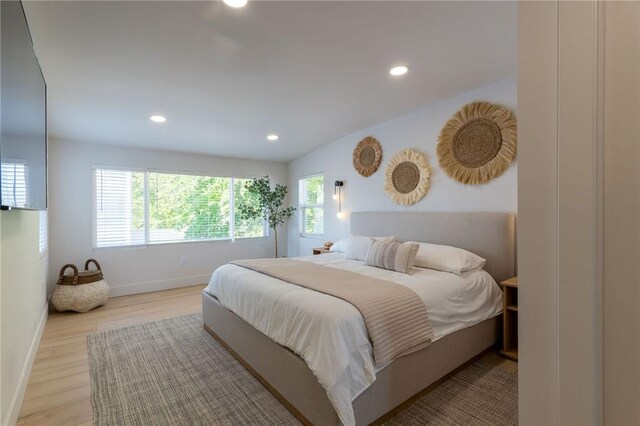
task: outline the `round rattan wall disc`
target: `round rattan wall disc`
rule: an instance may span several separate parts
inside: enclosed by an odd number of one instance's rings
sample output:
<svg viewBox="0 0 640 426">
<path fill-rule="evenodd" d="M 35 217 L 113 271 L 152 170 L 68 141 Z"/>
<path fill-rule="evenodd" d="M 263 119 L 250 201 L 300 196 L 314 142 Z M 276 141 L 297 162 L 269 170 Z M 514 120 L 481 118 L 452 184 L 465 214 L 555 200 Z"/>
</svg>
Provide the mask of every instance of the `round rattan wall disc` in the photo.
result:
<svg viewBox="0 0 640 426">
<path fill-rule="evenodd" d="M 415 164 L 409 161 L 405 161 L 397 165 L 392 172 L 392 182 L 394 189 L 400 193 L 405 194 L 409 193 L 415 189 L 419 182 L 420 172 Z"/>
<path fill-rule="evenodd" d="M 360 164 L 366 167 L 370 167 L 374 164 L 376 157 L 374 149 L 370 146 L 365 146 L 360 152 L 359 158 Z"/>
<path fill-rule="evenodd" d="M 482 118 L 478 118 L 470 121 L 461 126 L 454 136 L 452 146 L 453 154 L 458 161 L 466 167 L 475 168 L 483 166 L 493 159 L 498 153 L 502 144 L 502 139 L 499 127 L 493 121 Z"/>
<path fill-rule="evenodd" d="M 475 102 L 465 106 L 459 111 L 446 123 L 441 132 L 438 140 L 437 153 L 440 165 L 449 176 L 465 184 L 480 184 L 485 183 L 501 175 L 509 166 L 516 155 L 516 120 L 511 111 L 499 105 L 483 102 Z"/>
<path fill-rule="evenodd" d="M 373 137 L 369 136 L 361 140 L 357 145 L 353 152 L 353 165 L 360 175 L 367 177 L 371 175 L 377 171 L 380 165 L 382 157 L 382 149 L 380 143 Z"/>
<path fill-rule="evenodd" d="M 430 181 L 430 169 L 426 157 L 418 151 L 407 149 L 396 154 L 388 164 L 385 171 L 385 190 L 394 201 L 401 205 L 412 205 L 416 203 L 424 197 L 429 189 Z"/>
</svg>

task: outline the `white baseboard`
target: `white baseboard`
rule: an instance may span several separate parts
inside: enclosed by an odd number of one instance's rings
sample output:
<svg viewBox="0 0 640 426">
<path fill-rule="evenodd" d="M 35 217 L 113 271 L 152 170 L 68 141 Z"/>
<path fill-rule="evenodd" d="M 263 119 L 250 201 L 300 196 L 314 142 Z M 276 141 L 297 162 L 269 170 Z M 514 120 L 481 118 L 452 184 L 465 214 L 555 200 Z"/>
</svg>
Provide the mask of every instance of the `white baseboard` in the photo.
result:
<svg viewBox="0 0 640 426">
<path fill-rule="evenodd" d="M 134 294 L 171 289 L 195 285 L 199 284 L 203 284 L 203 289 L 210 279 L 210 275 L 200 275 L 175 279 L 155 281 L 139 283 L 135 283 L 111 287 L 111 296 L 113 297 Z"/>
<path fill-rule="evenodd" d="M 49 299 L 44 307 L 36 332 L 33 338 L 19 378 L 18 386 L 13 396 L 9 407 L 7 413 L 6 419 L 3 418 L 2 425 L 16 425 L 21 409 L 31 371 L 40 342 L 46 323 L 49 307 Z"/>
</svg>

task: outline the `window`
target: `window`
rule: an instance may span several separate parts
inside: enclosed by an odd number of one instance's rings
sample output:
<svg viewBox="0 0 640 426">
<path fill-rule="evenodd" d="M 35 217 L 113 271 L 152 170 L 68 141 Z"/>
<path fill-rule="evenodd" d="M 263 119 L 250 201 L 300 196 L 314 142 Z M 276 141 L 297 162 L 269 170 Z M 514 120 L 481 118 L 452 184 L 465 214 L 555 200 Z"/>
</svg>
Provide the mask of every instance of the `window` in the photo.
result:
<svg viewBox="0 0 640 426">
<path fill-rule="evenodd" d="M 299 203 L 300 225 L 300 231 L 301 235 L 312 236 L 322 236 L 324 232 L 324 209 L 323 205 L 324 199 L 324 179 L 323 175 L 317 175 L 304 178 L 299 180 Z"/>
<path fill-rule="evenodd" d="M 47 233 L 48 233 L 47 211 L 39 211 L 39 252 L 41 256 L 46 252 L 48 243 L 48 237 Z"/>
<path fill-rule="evenodd" d="M 109 247 L 181 242 L 263 237 L 267 235 L 263 220 L 243 220 L 237 213 L 242 203 L 257 201 L 244 188 L 244 183 L 250 179 L 179 174 L 165 172 L 95 169 L 96 214 L 95 219 L 95 247 Z"/>
</svg>

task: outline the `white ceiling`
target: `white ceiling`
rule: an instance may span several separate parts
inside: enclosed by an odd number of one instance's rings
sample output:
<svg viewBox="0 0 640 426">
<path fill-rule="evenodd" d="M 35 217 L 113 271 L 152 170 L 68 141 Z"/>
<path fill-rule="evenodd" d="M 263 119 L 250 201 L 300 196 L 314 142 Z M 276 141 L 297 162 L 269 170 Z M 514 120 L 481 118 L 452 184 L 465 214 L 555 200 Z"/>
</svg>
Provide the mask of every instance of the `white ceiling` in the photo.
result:
<svg viewBox="0 0 640 426">
<path fill-rule="evenodd" d="M 37 52 L 49 89 L 49 128 L 51 137 L 112 144 L 248 158 L 289 160 L 347 134 L 406 113 L 433 102 L 499 80 L 516 76 L 516 4 L 511 2 L 337 2 L 311 1 L 258 2 L 250 0 L 244 9 L 232 9 L 220 2 L 27 1 L 25 8 Z M 408 64 L 410 73 L 400 79 L 387 74 L 392 64 Z M 154 113 L 167 116 L 166 124 L 154 124 L 147 118 Z M 268 142 L 265 136 L 273 131 L 281 136 L 276 143 Z"/>
</svg>

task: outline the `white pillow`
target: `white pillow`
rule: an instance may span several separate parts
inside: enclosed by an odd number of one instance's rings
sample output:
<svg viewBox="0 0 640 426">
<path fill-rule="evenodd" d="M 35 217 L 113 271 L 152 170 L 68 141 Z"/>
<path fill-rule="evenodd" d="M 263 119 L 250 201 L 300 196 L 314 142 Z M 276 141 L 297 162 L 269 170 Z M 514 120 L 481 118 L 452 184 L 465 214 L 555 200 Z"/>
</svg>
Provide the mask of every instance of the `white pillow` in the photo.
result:
<svg viewBox="0 0 640 426">
<path fill-rule="evenodd" d="M 345 238 L 338 241 L 331 246 L 330 249 L 331 252 L 340 252 L 344 253 L 346 250 L 348 239 L 349 238 Z"/>
<path fill-rule="evenodd" d="M 350 236 L 347 241 L 345 253 L 345 258 L 363 261 L 366 259 L 370 244 L 372 239 L 385 242 L 390 241 L 394 241 L 395 237 L 378 237 L 356 236 Z"/>
<path fill-rule="evenodd" d="M 468 251 L 459 248 L 448 246 L 425 243 L 419 243 L 419 249 L 415 259 L 414 266 L 459 274 L 466 272 L 478 270 L 482 268 L 486 262 L 486 260 Z"/>
</svg>

